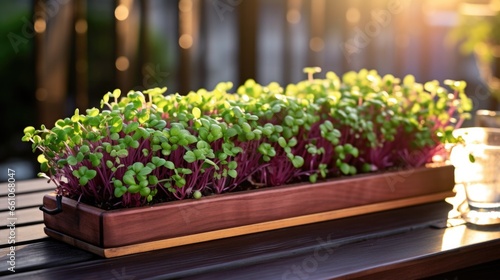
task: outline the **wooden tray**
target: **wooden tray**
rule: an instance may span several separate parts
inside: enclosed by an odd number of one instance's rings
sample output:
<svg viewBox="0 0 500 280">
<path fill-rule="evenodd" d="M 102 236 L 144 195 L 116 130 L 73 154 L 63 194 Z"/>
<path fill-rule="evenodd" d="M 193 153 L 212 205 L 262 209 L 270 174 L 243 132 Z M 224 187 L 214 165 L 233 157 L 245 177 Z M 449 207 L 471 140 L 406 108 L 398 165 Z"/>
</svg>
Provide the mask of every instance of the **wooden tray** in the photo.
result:
<svg viewBox="0 0 500 280">
<path fill-rule="evenodd" d="M 330 180 L 313 184 L 309 183 L 291 185 L 205 197 L 198 200 L 188 200 L 164 203 L 149 207 L 113 210 L 107 211 L 83 204 L 67 198 L 63 198 L 63 212 L 55 215 L 44 214 L 45 232 L 50 236 L 104 257 L 113 257 L 171 247 L 281 228 L 318 222 L 441 200 L 453 195 L 454 179 L 454 166 L 447 166 L 429 167 L 400 171 L 361 175 Z M 44 197 L 44 205 L 48 208 L 56 208 L 55 194 L 49 194 Z"/>
</svg>

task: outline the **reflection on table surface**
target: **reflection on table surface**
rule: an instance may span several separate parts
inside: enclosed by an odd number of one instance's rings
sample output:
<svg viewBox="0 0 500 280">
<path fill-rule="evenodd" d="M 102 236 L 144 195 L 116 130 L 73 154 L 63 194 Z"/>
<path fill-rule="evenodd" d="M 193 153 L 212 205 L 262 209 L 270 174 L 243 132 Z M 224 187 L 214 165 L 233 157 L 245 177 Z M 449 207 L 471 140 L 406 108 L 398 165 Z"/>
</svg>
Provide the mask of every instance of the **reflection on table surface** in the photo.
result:
<svg viewBox="0 0 500 280">
<path fill-rule="evenodd" d="M 482 226 L 469 223 L 463 218 L 470 211 L 468 207 L 464 188 L 463 184 L 456 184 L 454 190 L 457 194 L 453 197 L 446 198 L 445 201 L 453 205 L 453 209 L 449 211 L 448 215 L 447 228 L 444 232 L 441 250 L 446 250 L 459 248 L 465 244 L 472 244 L 482 242 L 496 238 L 500 238 L 500 226 L 495 224 Z"/>
</svg>

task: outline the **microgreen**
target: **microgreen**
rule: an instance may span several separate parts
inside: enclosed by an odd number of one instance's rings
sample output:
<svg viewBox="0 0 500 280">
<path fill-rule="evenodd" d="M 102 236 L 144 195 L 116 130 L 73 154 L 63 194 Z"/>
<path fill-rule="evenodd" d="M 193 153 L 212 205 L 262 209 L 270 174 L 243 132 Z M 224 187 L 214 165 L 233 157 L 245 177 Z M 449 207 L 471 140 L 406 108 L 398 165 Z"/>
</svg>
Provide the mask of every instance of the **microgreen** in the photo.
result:
<svg viewBox="0 0 500 280">
<path fill-rule="evenodd" d="M 329 71 L 324 79 L 313 78 L 321 69 L 313 67 L 304 69 L 308 79 L 284 88 L 275 83 L 263 86 L 250 79 L 231 93 L 232 83 L 220 83 L 212 90 L 200 89 L 184 95 L 176 94 L 165 95 L 166 88 L 157 88 L 123 94 L 118 90 L 106 93 L 101 101 L 101 108 L 90 108 L 82 114 L 77 108 L 73 116 L 57 121 L 51 130 L 44 125 L 39 128 L 25 127 L 23 141 L 31 142 L 33 151 L 41 151 L 38 158 L 43 176 L 57 184 L 57 193 L 106 209 L 141 206 L 160 202 L 192 198 L 197 199 L 214 194 L 307 181 L 316 182 L 321 179 L 399 168 L 419 167 L 432 160 L 432 156 L 444 151 L 444 143 L 453 141 L 453 129 L 459 127 L 465 119 L 469 118 L 472 105 L 465 93 L 466 82 L 446 80 L 447 89 L 432 81 L 422 84 L 416 82 L 414 76 L 406 76 L 402 80 L 391 75 L 380 76 L 375 70 L 344 73 L 341 77 Z"/>
</svg>

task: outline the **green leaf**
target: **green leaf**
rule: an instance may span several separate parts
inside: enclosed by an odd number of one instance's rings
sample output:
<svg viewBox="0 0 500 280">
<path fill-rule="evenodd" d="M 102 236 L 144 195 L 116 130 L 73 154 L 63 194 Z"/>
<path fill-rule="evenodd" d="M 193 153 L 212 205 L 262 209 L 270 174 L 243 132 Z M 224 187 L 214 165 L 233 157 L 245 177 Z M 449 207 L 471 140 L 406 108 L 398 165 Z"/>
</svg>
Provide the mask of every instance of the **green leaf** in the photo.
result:
<svg viewBox="0 0 500 280">
<path fill-rule="evenodd" d="M 67 160 L 65 159 L 61 159 L 57 161 L 58 166 L 64 167 L 63 166 L 67 165 Z"/>
<path fill-rule="evenodd" d="M 109 99 L 111 94 L 109 91 L 108 93 L 106 93 L 103 97 L 101 101 L 102 102 L 101 106 L 102 108 L 104 104 L 102 103 L 109 103 Z"/>
<path fill-rule="evenodd" d="M 144 164 L 141 162 L 135 162 L 132 166 L 132 170 L 133 170 L 135 174 L 139 174 L 143 168 L 145 168 Z"/>
<path fill-rule="evenodd" d="M 80 168 L 78 170 L 79 175 L 81 176 L 85 176 L 85 175 L 88 170 L 89 169 L 85 166 L 80 166 Z"/>
<path fill-rule="evenodd" d="M 138 113 L 137 115 L 139 123 L 143 124 L 144 123 L 148 121 L 150 117 L 150 111 L 146 109 L 144 109 L 139 112 Z"/>
<path fill-rule="evenodd" d="M 341 172 L 346 175 L 348 175 L 350 171 L 350 167 L 349 164 L 345 163 L 341 163 L 340 168 Z"/>
<path fill-rule="evenodd" d="M 121 94 L 121 90 L 119 89 L 115 89 L 112 94 L 112 96 L 116 99 L 118 99 L 119 98 Z"/>
<path fill-rule="evenodd" d="M 266 127 L 262 129 L 262 134 L 264 134 L 266 136 L 270 136 L 273 132 L 272 128 Z"/>
<path fill-rule="evenodd" d="M 95 154 L 91 154 L 89 155 L 89 159 L 94 167 L 99 166 L 100 162 L 101 164 L 101 159 L 103 156 L 103 154 L 101 153 L 97 153 Z"/>
<path fill-rule="evenodd" d="M 148 186 L 148 181 L 146 175 L 138 175 L 140 174 L 136 175 L 136 181 L 140 182 L 137 184 L 142 188 Z"/>
<path fill-rule="evenodd" d="M 132 133 L 130 132 L 136 131 L 139 127 L 139 123 L 137 122 L 132 122 L 130 123 L 125 127 L 124 132 L 127 134 Z"/>
<path fill-rule="evenodd" d="M 86 170 L 85 177 L 90 180 L 91 179 L 92 179 L 97 175 L 97 171 L 95 170 L 88 170 L 87 172 Z"/>
<path fill-rule="evenodd" d="M 308 153 L 313 154 L 317 154 L 318 150 L 315 146 L 311 146 L 307 148 Z"/>
<path fill-rule="evenodd" d="M 149 184 L 153 186 L 157 185 L 159 181 L 157 177 L 153 175 L 149 175 L 151 176 L 148 176 L 148 180 Z"/>
<path fill-rule="evenodd" d="M 253 140 L 255 137 L 255 132 L 254 134 L 251 130 L 250 132 L 245 133 L 245 138 L 246 136 L 247 140 Z"/>
<path fill-rule="evenodd" d="M 140 191 L 141 187 L 139 185 L 133 184 L 134 185 L 130 185 L 128 188 L 128 192 L 134 194 L 134 193 L 138 193 Z"/>
<path fill-rule="evenodd" d="M 79 179 L 79 183 L 81 186 L 85 186 L 88 182 L 90 180 L 86 177 L 80 177 Z"/>
<path fill-rule="evenodd" d="M 193 163 L 196 159 L 196 157 L 193 151 L 187 151 L 183 157 L 185 161 L 187 161 L 189 163 Z"/>
<path fill-rule="evenodd" d="M 127 185 L 135 185 L 136 183 L 133 175 L 127 174 L 123 176 L 123 183 L 125 183 Z"/>
<path fill-rule="evenodd" d="M 364 163 L 361 168 L 361 169 L 363 173 L 367 173 L 372 171 L 372 167 L 371 164 L 367 163 Z"/>
<path fill-rule="evenodd" d="M 170 130 L 170 134 L 171 138 L 173 136 L 179 136 L 181 133 L 181 131 L 178 125 L 180 124 L 175 125 L 177 126 L 173 126 Z"/>
<path fill-rule="evenodd" d="M 473 163 L 475 162 L 475 158 L 473 154 L 470 153 L 468 156 L 470 162 Z"/>
<path fill-rule="evenodd" d="M 115 141 L 119 139 L 120 139 L 120 134 L 119 134 L 115 132 L 116 133 L 110 133 L 112 134 L 108 137 Z"/>
<path fill-rule="evenodd" d="M 337 145 L 334 149 L 335 153 L 338 154 L 343 154 L 344 152 L 344 146 L 340 145 L 338 147 Z"/>
<path fill-rule="evenodd" d="M 288 115 L 287 115 L 284 120 L 284 123 L 288 126 L 293 126 L 294 122 L 294 118 L 292 116 Z"/>
<path fill-rule="evenodd" d="M 35 131 L 36 131 L 34 127 L 33 126 L 29 126 L 27 127 L 26 127 L 23 131 L 25 135 L 29 135 L 30 138 L 33 134 L 34 136 Z"/>
<path fill-rule="evenodd" d="M 229 170 L 227 174 L 231 177 L 234 178 L 236 178 L 238 173 L 237 172 L 236 170 L 232 169 L 230 170 Z"/>
<path fill-rule="evenodd" d="M 287 138 L 288 139 L 292 137 L 293 135 L 293 133 L 292 129 L 291 129 L 288 127 L 284 127 L 283 130 L 283 137 Z"/>
<path fill-rule="evenodd" d="M 205 159 L 204 162 L 209 164 L 215 167 L 216 170 L 219 170 L 219 168 L 216 163 L 209 159 Z"/>
<path fill-rule="evenodd" d="M 261 154 L 265 155 L 267 154 L 268 146 L 270 144 L 266 143 L 263 143 L 259 145 L 258 150 Z"/>
<path fill-rule="evenodd" d="M 47 162 L 44 162 L 40 164 L 41 171 L 44 172 L 48 172 L 49 170 L 49 166 Z"/>
<path fill-rule="evenodd" d="M 187 181 L 183 178 L 178 178 L 180 179 L 175 180 L 175 185 L 180 188 L 185 186 L 186 182 Z"/>
<path fill-rule="evenodd" d="M 247 133 L 251 131 L 252 129 L 250 125 L 251 124 L 246 123 L 242 123 L 241 125 L 243 132 Z"/>
<path fill-rule="evenodd" d="M 149 187 L 145 187 L 140 190 L 140 194 L 142 197 L 146 197 L 151 193 L 151 189 Z"/>
<path fill-rule="evenodd" d="M 200 199 L 202 197 L 202 193 L 198 190 L 197 190 L 193 192 L 193 198 L 196 199 Z"/>
<path fill-rule="evenodd" d="M 299 168 L 303 166 L 304 162 L 304 159 L 300 156 L 296 156 L 292 159 L 292 163 L 295 168 Z"/>
<path fill-rule="evenodd" d="M 188 135 L 186 136 L 185 136 L 184 140 L 186 140 L 188 144 L 192 144 L 196 142 L 197 141 L 199 140 L 194 136 L 192 135 Z"/>
<path fill-rule="evenodd" d="M 67 159 L 68 164 L 72 166 L 76 165 L 78 162 L 76 158 L 77 157 L 71 156 L 70 155 Z"/>
<path fill-rule="evenodd" d="M 279 104 L 275 104 L 272 108 L 273 109 L 271 109 L 273 113 L 279 113 L 281 110 L 281 106 Z"/>
<path fill-rule="evenodd" d="M 351 155 L 355 156 L 353 157 L 358 157 L 359 155 L 359 151 L 358 149 L 354 147 L 355 148 L 351 149 Z"/>
<path fill-rule="evenodd" d="M 283 137 L 279 137 L 281 138 L 278 138 L 278 144 L 283 148 L 287 147 L 287 145 L 286 141 Z"/>
<path fill-rule="evenodd" d="M 125 188 L 115 188 L 114 191 L 114 196 L 118 198 L 122 197 L 127 191 L 127 189 Z"/>
<path fill-rule="evenodd" d="M 113 179 L 113 184 L 115 188 L 119 188 L 123 186 L 123 184 L 120 180 L 116 179 L 114 181 Z"/>
<path fill-rule="evenodd" d="M 77 108 L 76 107 L 74 114 L 71 118 L 72 121 L 74 122 L 78 122 L 80 119 L 79 113 L 79 109 Z"/>
<path fill-rule="evenodd" d="M 238 164 L 237 163 L 236 161 L 232 161 L 228 163 L 228 168 L 231 169 L 236 169 Z"/>
<path fill-rule="evenodd" d="M 89 146 L 87 145 L 82 145 L 79 150 L 80 152 L 85 154 L 89 152 L 90 150 Z"/>
<path fill-rule="evenodd" d="M 143 176 L 146 175 L 150 174 L 152 171 L 152 169 L 148 167 L 143 167 L 145 168 L 142 168 L 138 174 Z"/>
<path fill-rule="evenodd" d="M 315 183 L 317 180 L 318 175 L 317 173 L 313 173 L 315 174 L 311 174 L 309 177 L 309 180 L 311 183 Z"/>
<path fill-rule="evenodd" d="M 184 175 L 191 174 L 194 172 L 190 169 L 186 168 L 181 168 L 180 171 L 181 174 L 186 174 Z"/>
<path fill-rule="evenodd" d="M 349 174 L 351 175 L 355 175 L 357 173 L 357 169 L 353 166 L 350 166 L 349 169 Z"/>
<path fill-rule="evenodd" d="M 353 148 L 352 144 L 348 143 L 343 146 L 343 150 L 347 153 L 351 153 L 354 147 Z"/>
<path fill-rule="evenodd" d="M 332 122 L 328 120 L 323 123 L 325 126 L 327 130 L 332 131 L 334 128 L 332 123 L 330 123 Z"/>
<path fill-rule="evenodd" d="M 78 162 L 82 162 L 84 158 L 84 154 L 82 152 L 78 152 L 77 156 L 76 157 L 76 158 Z"/>
<path fill-rule="evenodd" d="M 226 160 L 228 156 L 226 153 L 222 152 L 220 152 L 217 157 L 222 161 Z"/>
<path fill-rule="evenodd" d="M 46 163 L 47 161 L 47 160 L 45 156 L 46 155 L 41 154 L 37 157 L 37 161 L 40 163 Z"/>
<path fill-rule="evenodd" d="M 128 157 L 128 150 L 124 149 L 116 151 L 116 156 L 121 157 L 119 158 L 124 158 Z"/>
<path fill-rule="evenodd" d="M 171 170 L 175 169 L 175 166 L 173 162 L 171 161 L 166 161 L 164 165 L 165 167 Z"/>
<path fill-rule="evenodd" d="M 198 107 L 194 107 L 192 110 L 192 113 L 195 119 L 199 119 L 201 116 L 201 111 Z"/>
</svg>

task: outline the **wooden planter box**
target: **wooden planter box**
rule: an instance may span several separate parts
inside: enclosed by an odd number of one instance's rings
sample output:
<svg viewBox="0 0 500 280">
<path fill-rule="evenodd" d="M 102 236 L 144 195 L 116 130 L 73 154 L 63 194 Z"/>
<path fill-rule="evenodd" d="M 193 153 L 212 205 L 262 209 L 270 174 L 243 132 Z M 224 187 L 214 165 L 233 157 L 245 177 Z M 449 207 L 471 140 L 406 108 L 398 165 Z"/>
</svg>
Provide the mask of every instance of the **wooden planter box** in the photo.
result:
<svg viewBox="0 0 500 280">
<path fill-rule="evenodd" d="M 454 179 L 454 169 L 452 165 L 440 166 L 339 178 L 317 183 L 298 184 L 204 197 L 198 200 L 186 200 L 158 204 L 154 206 L 106 211 L 63 197 L 63 211 L 55 216 L 44 213 L 45 233 L 50 236 L 104 257 L 113 257 L 171 247 L 281 228 L 312 223 L 441 200 L 453 195 Z M 48 208 L 56 208 L 55 194 L 47 194 L 42 203 Z"/>
</svg>

